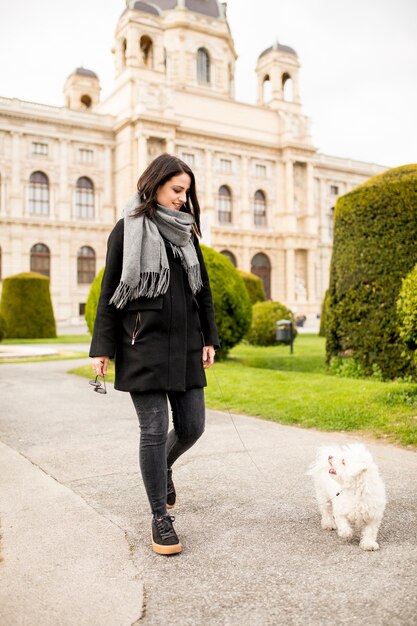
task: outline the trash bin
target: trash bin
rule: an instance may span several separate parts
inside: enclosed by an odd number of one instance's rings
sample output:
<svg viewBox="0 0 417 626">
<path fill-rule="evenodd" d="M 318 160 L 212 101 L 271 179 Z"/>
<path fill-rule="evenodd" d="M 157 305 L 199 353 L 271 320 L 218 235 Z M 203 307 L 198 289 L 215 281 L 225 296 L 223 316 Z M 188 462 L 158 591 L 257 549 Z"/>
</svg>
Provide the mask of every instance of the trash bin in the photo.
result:
<svg viewBox="0 0 417 626">
<path fill-rule="evenodd" d="M 287 320 L 283 319 L 285 320 L 280 320 L 276 322 L 276 340 L 287 345 L 290 345 L 290 349 L 291 355 L 293 352 L 293 343 L 294 337 L 293 324 L 292 320 Z"/>
<path fill-rule="evenodd" d="M 293 324 L 291 320 L 280 320 L 276 322 L 276 340 L 281 342 L 290 343 L 293 337 L 293 328 L 292 324 Z"/>
</svg>

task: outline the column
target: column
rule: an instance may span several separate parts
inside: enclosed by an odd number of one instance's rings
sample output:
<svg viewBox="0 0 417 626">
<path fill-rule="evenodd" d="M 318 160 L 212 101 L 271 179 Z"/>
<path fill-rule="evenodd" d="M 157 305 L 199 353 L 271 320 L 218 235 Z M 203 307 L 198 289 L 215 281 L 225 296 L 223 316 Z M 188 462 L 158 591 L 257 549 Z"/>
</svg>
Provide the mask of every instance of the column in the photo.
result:
<svg viewBox="0 0 417 626">
<path fill-rule="evenodd" d="M 310 305 L 316 302 L 316 251 L 311 249 L 307 250 L 307 300 Z"/>
<path fill-rule="evenodd" d="M 28 187 L 28 180 L 22 184 L 21 175 L 21 163 L 24 162 L 20 153 L 22 136 L 21 133 L 13 132 L 12 135 L 12 156 L 11 161 L 12 165 L 11 172 L 10 199 L 10 213 L 15 217 L 21 217 L 27 213 L 27 199 L 25 191 Z"/>
<path fill-rule="evenodd" d="M 285 203 L 286 213 L 293 214 L 294 200 L 294 191 L 293 168 L 293 162 L 289 160 L 285 162 L 285 186 L 286 190 L 285 199 Z"/>
<path fill-rule="evenodd" d="M 295 253 L 293 249 L 287 249 L 286 252 L 286 302 L 287 306 L 291 306 L 295 300 Z"/>
<path fill-rule="evenodd" d="M 253 222 L 251 214 L 249 191 L 249 164 L 247 155 L 243 155 L 241 158 L 241 203 L 240 207 L 241 215 L 239 216 L 239 220 L 233 221 L 244 228 L 249 229 L 253 228 Z"/>
<path fill-rule="evenodd" d="M 307 181 L 307 189 L 306 198 L 307 208 L 306 212 L 310 215 L 314 215 L 315 211 L 314 202 L 314 171 L 312 163 L 307 162 L 307 176 L 306 174 Z"/>
<path fill-rule="evenodd" d="M 205 149 L 205 177 L 204 200 L 204 204 L 201 208 L 201 228 L 203 236 L 203 243 L 209 246 L 211 245 L 211 230 L 212 226 L 215 222 L 215 211 L 213 191 L 212 172 L 213 165 L 212 164 L 212 151 L 208 149 Z"/>
<path fill-rule="evenodd" d="M 138 139 L 138 168 L 139 172 L 143 172 L 148 164 L 148 159 L 147 136 L 140 136 Z"/>
</svg>

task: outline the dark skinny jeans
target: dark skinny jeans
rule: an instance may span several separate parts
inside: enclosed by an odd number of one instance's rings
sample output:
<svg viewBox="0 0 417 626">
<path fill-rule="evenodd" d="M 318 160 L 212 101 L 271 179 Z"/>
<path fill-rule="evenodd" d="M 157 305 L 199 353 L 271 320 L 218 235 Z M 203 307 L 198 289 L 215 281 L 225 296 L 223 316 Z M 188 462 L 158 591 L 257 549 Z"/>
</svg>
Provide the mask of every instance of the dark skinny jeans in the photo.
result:
<svg viewBox="0 0 417 626">
<path fill-rule="evenodd" d="M 139 460 L 142 477 L 152 512 L 159 517 L 167 513 L 166 505 L 167 489 L 167 468 L 171 468 L 174 462 L 197 441 L 204 431 L 205 423 L 205 415 L 204 392 L 203 387 L 180 392 L 153 391 L 144 393 L 130 392 L 138 416 L 140 431 Z M 171 407 L 173 422 L 173 428 L 168 434 L 169 420 L 167 396 Z"/>
</svg>

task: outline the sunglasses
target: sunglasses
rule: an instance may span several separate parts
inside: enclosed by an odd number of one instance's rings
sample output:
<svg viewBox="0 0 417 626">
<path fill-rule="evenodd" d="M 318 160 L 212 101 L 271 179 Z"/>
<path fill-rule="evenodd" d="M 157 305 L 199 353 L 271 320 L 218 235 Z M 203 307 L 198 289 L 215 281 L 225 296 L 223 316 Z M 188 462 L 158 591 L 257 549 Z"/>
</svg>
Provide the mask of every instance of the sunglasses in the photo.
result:
<svg viewBox="0 0 417 626">
<path fill-rule="evenodd" d="M 94 387 L 94 391 L 101 394 L 105 394 L 107 393 L 106 388 L 105 376 L 103 375 L 97 375 L 94 380 L 89 380 L 89 384 L 93 386 Z M 102 376 L 103 380 L 103 386 L 102 387 L 102 383 L 98 380 L 99 376 Z"/>
</svg>

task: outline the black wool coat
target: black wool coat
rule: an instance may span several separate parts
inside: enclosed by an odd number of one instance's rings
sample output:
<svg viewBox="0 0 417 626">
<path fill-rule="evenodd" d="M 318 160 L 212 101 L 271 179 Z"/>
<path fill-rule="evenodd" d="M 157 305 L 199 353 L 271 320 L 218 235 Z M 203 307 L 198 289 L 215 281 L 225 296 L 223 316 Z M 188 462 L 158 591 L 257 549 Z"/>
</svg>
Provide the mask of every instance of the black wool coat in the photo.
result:
<svg viewBox="0 0 417 626">
<path fill-rule="evenodd" d="M 106 262 L 89 356 L 108 356 L 115 359 L 115 389 L 123 391 L 145 392 L 152 390 L 179 391 L 207 386 L 202 360 L 202 347 L 209 344 L 219 348 L 219 342 L 209 281 L 207 272 L 197 238 L 192 236 L 200 264 L 203 287 L 194 297 L 180 259 L 174 257 L 170 245 L 166 245 L 168 260 L 170 268 L 170 284 L 166 293 L 155 298 L 140 298 L 131 301 L 121 310 L 108 303 L 120 282 L 122 270 L 124 222 L 122 218 L 115 226 L 108 239 Z"/>
</svg>

